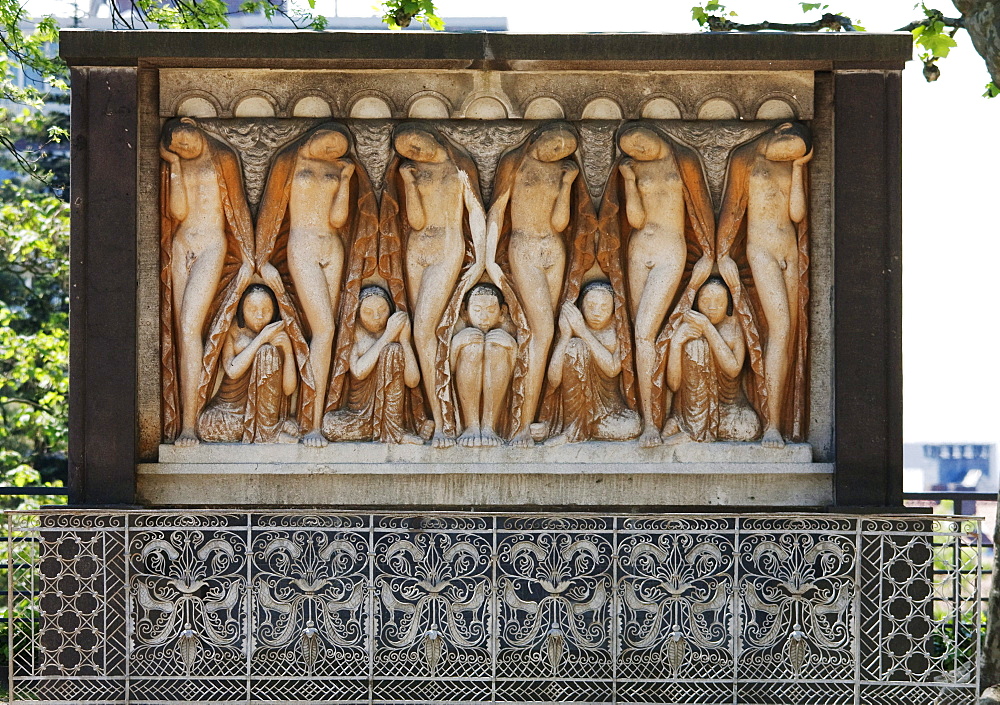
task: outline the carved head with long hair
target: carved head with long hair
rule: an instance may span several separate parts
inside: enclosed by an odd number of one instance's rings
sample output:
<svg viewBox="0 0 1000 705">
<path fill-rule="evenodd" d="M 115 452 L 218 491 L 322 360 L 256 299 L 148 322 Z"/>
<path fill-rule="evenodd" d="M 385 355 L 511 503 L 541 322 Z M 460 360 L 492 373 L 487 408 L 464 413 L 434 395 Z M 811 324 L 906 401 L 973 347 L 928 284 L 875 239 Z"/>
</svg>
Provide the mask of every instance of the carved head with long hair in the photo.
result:
<svg viewBox="0 0 1000 705">
<path fill-rule="evenodd" d="M 206 137 L 194 119 L 189 117 L 182 117 L 169 120 L 164 125 L 161 138 L 163 147 L 185 159 L 192 159 L 201 155 L 206 145 Z"/>
<path fill-rule="evenodd" d="M 525 146 L 526 153 L 534 158 L 544 162 L 555 162 L 567 158 L 577 151 L 580 141 L 578 131 L 573 125 L 564 121 L 556 121 L 540 126 L 527 139 Z"/>
</svg>

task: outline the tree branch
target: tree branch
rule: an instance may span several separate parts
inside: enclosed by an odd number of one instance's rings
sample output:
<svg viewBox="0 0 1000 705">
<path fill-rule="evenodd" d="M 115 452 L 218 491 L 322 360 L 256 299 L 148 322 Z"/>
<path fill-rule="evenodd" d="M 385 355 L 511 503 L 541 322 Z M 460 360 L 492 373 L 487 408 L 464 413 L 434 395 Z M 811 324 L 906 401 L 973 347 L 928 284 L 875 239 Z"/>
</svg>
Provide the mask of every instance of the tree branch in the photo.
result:
<svg viewBox="0 0 1000 705">
<path fill-rule="evenodd" d="M 951 27 L 956 29 L 965 28 L 965 23 L 964 18 L 950 18 L 942 16 L 937 20 L 942 22 L 947 27 Z M 895 31 L 910 32 L 920 26 L 927 23 L 927 19 L 914 21 L 900 28 Z"/>
<path fill-rule="evenodd" d="M 58 416 L 53 410 L 39 403 L 29 399 L 14 397 L 8 397 L 0 401 L 0 408 L 4 407 L 8 404 L 16 403 L 28 406 L 53 416 Z"/>
<path fill-rule="evenodd" d="M 723 17 L 708 15 L 706 19 L 711 31 L 718 32 L 736 31 L 741 32 L 755 32 L 768 30 L 790 32 L 812 32 L 827 29 L 838 31 L 856 31 L 850 18 L 830 13 L 826 13 L 818 20 L 812 22 L 790 23 L 771 22 L 767 21 L 756 23 L 742 23 L 734 22 Z"/>
</svg>

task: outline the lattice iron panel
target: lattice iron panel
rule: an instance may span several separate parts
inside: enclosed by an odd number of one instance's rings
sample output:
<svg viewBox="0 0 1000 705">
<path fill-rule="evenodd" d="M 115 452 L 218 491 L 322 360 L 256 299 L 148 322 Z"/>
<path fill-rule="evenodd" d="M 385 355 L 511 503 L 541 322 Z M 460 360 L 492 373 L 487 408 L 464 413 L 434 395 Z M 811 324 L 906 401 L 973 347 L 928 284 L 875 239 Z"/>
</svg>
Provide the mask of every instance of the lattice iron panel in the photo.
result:
<svg viewBox="0 0 1000 705">
<path fill-rule="evenodd" d="M 8 615 L 12 703 L 419 703 L 662 703 L 718 705 L 878 705 L 898 702 L 972 704 L 978 692 L 980 537 L 976 520 L 957 517 L 862 517 L 819 515 L 629 515 L 369 514 L 322 512 L 49 511 L 8 513 Z"/>
</svg>

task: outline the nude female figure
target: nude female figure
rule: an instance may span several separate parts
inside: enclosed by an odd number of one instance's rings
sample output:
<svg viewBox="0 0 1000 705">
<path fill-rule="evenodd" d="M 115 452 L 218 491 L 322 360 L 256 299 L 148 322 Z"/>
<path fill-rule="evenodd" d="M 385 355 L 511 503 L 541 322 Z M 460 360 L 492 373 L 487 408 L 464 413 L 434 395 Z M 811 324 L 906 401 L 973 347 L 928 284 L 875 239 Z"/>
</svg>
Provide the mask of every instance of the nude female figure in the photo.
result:
<svg viewBox="0 0 1000 705">
<path fill-rule="evenodd" d="M 682 281 L 688 256 L 688 244 L 684 231 L 689 215 L 685 189 L 701 201 L 702 209 L 712 210 L 703 178 L 699 184 L 700 164 L 683 171 L 681 161 L 692 157 L 679 154 L 678 146 L 661 133 L 640 124 L 626 128 L 619 137 L 619 144 L 625 156 L 617 166 L 623 180 L 626 217 L 632 233 L 627 237 L 626 266 L 630 311 L 634 324 L 637 377 L 643 424 L 640 446 L 650 447 L 661 443 L 660 431 L 653 422 L 653 377 L 657 364 L 655 343 Z M 704 249 L 691 274 L 691 287 L 697 289 L 711 273 L 712 259 L 710 250 Z"/>
<path fill-rule="evenodd" d="M 494 262 L 509 205 L 510 231 L 508 249 L 509 267 L 514 289 L 523 308 L 531 334 L 528 344 L 528 358 L 521 427 L 509 443 L 515 446 L 531 446 L 530 424 L 535 420 L 545 376 L 548 354 L 555 334 L 555 311 L 563 285 L 567 254 L 562 234 L 571 223 L 571 196 L 573 185 L 579 174 L 579 165 L 570 158 L 578 148 L 577 135 L 567 123 L 554 123 L 537 129 L 524 146 L 505 156 L 498 169 L 498 186 L 489 216 L 487 254 L 488 261 Z M 508 182 L 505 189 L 501 184 L 501 178 Z M 499 176 L 509 170 L 509 175 Z"/>
<path fill-rule="evenodd" d="M 812 157 L 811 141 L 807 128 L 796 123 L 784 123 L 734 151 L 731 161 L 718 227 L 719 271 L 736 297 L 741 288 L 738 266 L 730 254 L 743 217 L 747 218 L 746 255 L 767 328 L 767 338 L 764 344 L 764 381 L 767 392 L 767 421 L 762 440 L 764 447 L 784 447 L 785 441 L 780 430 L 788 382 L 796 352 L 796 343 L 806 324 L 799 315 L 800 301 L 808 292 L 802 290 L 800 250 L 804 236 L 799 230 L 806 217 L 808 200 L 805 185 L 805 167 Z"/>
<path fill-rule="evenodd" d="M 235 155 L 209 137 L 189 117 L 166 124 L 159 154 L 165 163 L 164 202 L 164 218 L 170 230 L 170 270 L 174 330 L 178 336 L 179 380 L 181 407 L 180 433 L 174 441 L 177 446 L 192 446 L 199 442 L 195 429 L 199 411 L 199 395 L 205 358 L 205 340 L 203 334 L 213 301 L 222 283 L 229 237 L 240 240 L 243 259 L 238 275 L 237 289 L 242 290 L 252 274 L 252 231 Z M 223 195 L 219 177 L 227 182 L 227 196 Z M 223 198 L 229 201 L 231 216 L 227 216 Z"/>
<path fill-rule="evenodd" d="M 441 401 L 436 391 L 438 339 L 437 328 L 459 280 L 466 249 L 464 223 L 467 214 L 476 261 L 468 275 L 471 281 L 478 279 L 484 269 L 485 212 L 468 173 L 458 165 L 450 149 L 440 142 L 439 137 L 419 125 L 404 124 L 396 129 L 393 139 L 394 146 L 403 161 L 397 169 L 403 188 L 403 211 L 410 229 L 404 247 L 406 286 L 413 313 L 413 335 L 425 387 L 435 425 L 432 443 L 434 447 L 450 447 L 456 442 L 445 434 Z"/>
<path fill-rule="evenodd" d="M 309 345 L 309 359 L 316 391 L 321 395 L 325 392 L 329 378 L 341 286 L 345 267 L 345 240 L 351 205 L 350 182 L 356 168 L 353 162 L 344 158 L 349 148 L 347 137 L 340 130 L 316 129 L 297 149 L 292 166 L 287 204 L 289 231 L 287 246 L 287 267 L 312 336 Z M 318 402 L 313 408 L 312 425 L 301 441 L 309 447 L 322 447 L 328 443 L 321 433 L 324 405 Z M 278 269 L 270 262 L 261 267 L 262 278 L 279 294 L 285 290 Z M 268 187 L 267 193 L 270 198 L 273 191 Z"/>
</svg>

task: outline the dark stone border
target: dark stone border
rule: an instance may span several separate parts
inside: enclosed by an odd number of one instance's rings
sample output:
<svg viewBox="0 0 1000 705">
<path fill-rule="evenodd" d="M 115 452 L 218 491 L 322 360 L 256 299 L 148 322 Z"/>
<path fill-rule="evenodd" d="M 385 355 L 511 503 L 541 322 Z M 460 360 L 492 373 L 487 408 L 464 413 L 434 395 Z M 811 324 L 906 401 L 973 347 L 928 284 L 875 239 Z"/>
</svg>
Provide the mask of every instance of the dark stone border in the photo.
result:
<svg viewBox="0 0 1000 705">
<path fill-rule="evenodd" d="M 850 73 L 835 75 L 836 116 L 834 138 L 835 151 L 834 336 L 836 499 L 837 506 L 902 506 L 902 290 L 901 267 L 901 76 L 897 73 Z"/>
<path fill-rule="evenodd" d="M 70 294 L 69 487 L 71 504 L 128 504 L 134 501 L 137 454 L 136 266 L 137 146 L 137 71 L 125 68 L 73 69 L 71 79 L 72 90 Z"/>
<path fill-rule="evenodd" d="M 648 69 L 653 68 L 750 69 L 843 69 L 860 68 L 901 69 L 912 53 L 912 37 L 907 33 L 797 33 L 573 34 L 326 32 L 286 30 L 140 30 L 103 31 L 67 29 L 60 32 L 60 54 L 70 66 L 136 66 L 142 60 L 158 66 L 192 66 L 277 67 L 308 61 L 312 68 L 355 63 L 360 67 L 390 66 L 394 67 L 510 70 L 527 69 Z"/>
</svg>

